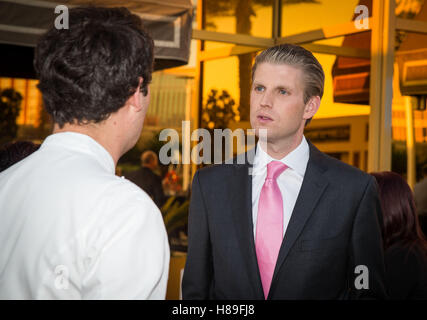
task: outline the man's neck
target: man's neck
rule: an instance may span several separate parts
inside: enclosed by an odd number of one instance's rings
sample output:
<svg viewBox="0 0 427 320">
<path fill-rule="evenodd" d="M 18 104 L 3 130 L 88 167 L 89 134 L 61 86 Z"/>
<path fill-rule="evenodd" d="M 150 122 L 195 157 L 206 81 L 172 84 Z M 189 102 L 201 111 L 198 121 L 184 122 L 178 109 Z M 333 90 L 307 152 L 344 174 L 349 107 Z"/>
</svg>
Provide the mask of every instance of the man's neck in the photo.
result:
<svg viewBox="0 0 427 320">
<path fill-rule="evenodd" d="M 69 132 L 73 132 L 77 133 L 84 134 L 90 137 L 100 144 L 111 156 L 114 162 L 115 167 L 118 161 L 122 154 L 120 150 L 114 146 L 119 145 L 114 143 L 114 138 L 111 133 L 111 131 L 107 130 L 102 125 L 94 124 L 79 125 L 73 124 L 65 124 L 61 129 L 56 123 L 54 126 L 53 133 Z"/>
<path fill-rule="evenodd" d="M 266 142 L 260 141 L 261 146 L 266 153 L 271 157 L 278 160 L 282 159 L 294 150 L 300 145 L 303 138 L 302 134 L 296 135 L 291 139 L 287 140 L 275 141 L 268 141 Z"/>
</svg>

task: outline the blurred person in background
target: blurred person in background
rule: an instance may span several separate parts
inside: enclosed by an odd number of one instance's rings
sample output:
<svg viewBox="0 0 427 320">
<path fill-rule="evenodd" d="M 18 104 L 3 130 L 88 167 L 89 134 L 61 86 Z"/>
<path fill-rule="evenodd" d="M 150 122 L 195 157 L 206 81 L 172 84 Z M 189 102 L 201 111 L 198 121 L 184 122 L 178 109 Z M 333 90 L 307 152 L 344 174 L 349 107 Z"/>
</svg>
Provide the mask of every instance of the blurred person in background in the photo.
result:
<svg viewBox="0 0 427 320">
<path fill-rule="evenodd" d="M 378 183 L 383 216 L 383 237 L 385 253 L 386 275 L 387 284 L 389 295 L 391 299 L 427 299 L 427 242 L 423 234 L 420 229 L 413 196 L 411 189 L 404 179 L 398 174 L 391 172 L 379 172 L 377 173 L 372 173 Z"/>
<path fill-rule="evenodd" d="M 69 30 L 57 29 L 52 26 L 40 39 L 35 50 L 35 69 L 39 78 L 38 87 L 42 94 L 44 107 L 54 121 L 54 132 L 45 139 L 40 148 L 26 159 L 0 173 L 0 299 L 165 299 L 170 255 L 166 230 L 159 210 L 147 194 L 132 183 L 115 175 L 115 168 L 120 157 L 135 145 L 140 136 L 149 103 L 149 85 L 153 68 L 153 40 L 144 29 L 140 18 L 123 8 L 77 7 L 69 10 Z"/>
<path fill-rule="evenodd" d="M 141 154 L 141 168 L 126 175 L 126 178 L 133 182 L 146 192 L 153 200 L 156 205 L 160 208 L 164 204 L 165 198 L 164 192 L 162 186 L 162 181 L 160 176 L 155 173 L 158 168 L 158 157 L 156 153 L 150 150 L 147 150 Z"/>
<path fill-rule="evenodd" d="M 34 143 L 30 141 L 17 141 L 15 142 L 11 142 L 4 145 L 0 148 L 0 172 L 4 171 L 16 163 L 22 160 L 34 152 L 39 149 L 40 145 Z"/>
</svg>

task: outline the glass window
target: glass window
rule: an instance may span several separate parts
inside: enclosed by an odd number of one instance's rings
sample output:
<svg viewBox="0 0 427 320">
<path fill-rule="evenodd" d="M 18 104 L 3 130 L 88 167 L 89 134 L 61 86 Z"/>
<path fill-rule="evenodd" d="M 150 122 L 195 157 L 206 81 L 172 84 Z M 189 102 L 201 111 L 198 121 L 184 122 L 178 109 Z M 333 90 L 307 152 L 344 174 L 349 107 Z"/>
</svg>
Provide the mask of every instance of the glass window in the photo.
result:
<svg viewBox="0 0 427 320">
<path fill-rule="evenodd" d="M 13 84 L 12 83 L 12 78 L 0 78 L 0 89 L 5 90 L 3 89 L 12 88 Z"/>
<path fill-rule="evenodd" d="M 268 38 L 272 36 L 272 16 L 273 0 L 204 0 L 204 16 L 205 30 L 228 33 L 236 33 Z"/>
<path fill-rule="evenodd" d="M 18 117 L 17 122 L 18 125 L 22 125 L 27 124 L 27 110 L 26 106 L 27 90 L 27 80 L 25 79 L 14 79 L 13 84 L 13 89 L 21 94 L 22 98 L 21 107 L 20 113 Z"/>
<path fill-rule="evenodd" d="M 235 44 L 226 43 L 222 42 L 204 41 L 203 40 L 204 44 L 204 49 L 205 51 L 209 50 L 222 48 L 223 49 L 227 49 L 225 48 L 231 49 Z"/>
<path fill-rule="evenodd" d="M 322 54 L 314 53 L 314 55 L 322 66 L 325 74 L 325 80 L 324 93 L 320 107 L 314 118 L 323 118 L 344 116 L 357 115 L 368 115 L 370 111 L 369 106 L 348 104 L 346 103 L 335 103 L 333 98 L 334 90 L 332 73 L 332 69 L 336 59 L 336 56 L 327 54 Z"/>
<path fill-rule="evenodd" d="M 26 99 L 27 99 L 26 103 L 27 109 L 27 123 L 33 125 L 34 127 L 38 127 L 40 123 L 40 114 L 42 106 L 41 96 L 40 92 L 37 87 L 38 80 L 28 80 L 28 93 Z"/>
<path fill-rule="evenodd" d="M 201 125 L 206 127 L 209 122 L 212 122 L 211 129 L 220 127 L 223 119 L 209 120 L 205 117 L 203 122 L 203 115 L 209 99 L 216 101 L 213 103 L 220 103 L 219 100 L 226 96 L 229 97 L 225 100 L 234 102 L 232 109 L 234 113 L 234 117 L 229 118 L 231 122 L 240 121 L 249 121 L 249 106 L 250 84 L 250 74 L 252 59 L 247 60 L 240 58 L 243 56 L 235 56 L 226 58 L 208 61 L 204 62 L 203 79 L 202 121 Z M 224 126 L 228 127 L 232 124 L 227 122 Z M 242 65 L 241 69 L 238 65 Z"/>
<path fill-rule="evenodd" d="M 344 1 L 340 0 L 300 1 L 288 1 L 284 0 L 282 6 L 281 36 L 288 36 L 294 34 L 315 30 L 327 26 L 345 23 L 351 21 L 355 15 L 355 9 L 359 4 L 359 0 L 348 0 Z"/>
<path fill-rule="evenodd" d="M 181 128 L 182 123 L 186 118 L 186 114 L 187 104 L 191 103 L 191 98 L 194 79 L 191 77 L 184 75 L 178 75 L 170 74 L 164 71 L 154 72 L 151 86 L 150 87 L 150 105 L 148 109 L 145 121 L 145 127 L 170 128 Z"/>
</svg>

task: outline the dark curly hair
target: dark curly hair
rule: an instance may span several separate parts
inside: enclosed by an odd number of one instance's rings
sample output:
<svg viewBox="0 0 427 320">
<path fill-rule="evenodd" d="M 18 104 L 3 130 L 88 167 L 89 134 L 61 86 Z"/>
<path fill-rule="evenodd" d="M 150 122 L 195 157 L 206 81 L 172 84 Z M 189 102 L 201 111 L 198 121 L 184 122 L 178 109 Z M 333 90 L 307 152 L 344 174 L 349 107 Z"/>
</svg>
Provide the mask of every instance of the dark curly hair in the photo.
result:
<svg viewBox="0 0 427 320">
<path fill-rule="evenodd" d="M 97 123 L 107 119 L 110 114 L 119 110 L 136 90 L 139 83 L 139 77 L 143 78 L 141 90 L 146 96 L 153 69 L 153 40 L 144 29 L 140 18 L 125 8 L 77 7 L 69 10 L 69 29 L 62 29 L 50 28 L 40 39 L 35 51 L 34 66 L 40 81 L 38 87 L 42 93 L 44 106 L 53 119 L 62 128 L 65 123 Z"/>
</svg>

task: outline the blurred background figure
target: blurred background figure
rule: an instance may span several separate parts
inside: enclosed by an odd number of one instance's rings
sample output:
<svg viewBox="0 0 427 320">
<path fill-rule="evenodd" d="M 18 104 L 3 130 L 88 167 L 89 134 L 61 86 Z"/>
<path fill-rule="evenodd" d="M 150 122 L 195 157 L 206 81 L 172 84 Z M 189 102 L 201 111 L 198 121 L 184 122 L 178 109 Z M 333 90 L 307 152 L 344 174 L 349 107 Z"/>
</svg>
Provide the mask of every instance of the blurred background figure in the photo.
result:
<svg viewBox="0 0 427 320">
<path fill-rule="evenodd" d="M 164 177 L 162 181 L 163 190 L 167 196 L 180 196 L 184 195 L 182 188 L 182 179 L 178 173 L 179 169 L 179 165 L 177 166 L 171 164 L 170 166 L 169 164 L 168 170 Z"/>
<path fill-rule="evenodd" d="M 150 150 L 149 150 L 142 153 L 141 158 L 141 168 L 126 175 L 126 178 L 133 182 L 146 192 L 152 198 L 156 205 L 160 208 L 163 204 L 165 200 L 164 192 L 162 186 L 162 180 L 160 176 L 155 173 L 158 168 L 158 157 L 156 153 Z"/>
<path fill-rule="evenodd" d="M 383 235 L 385 254 L 386 276 L 388 292 L 391 299 L 427 299 L 427 242 L 420 228 L 412 192 L 409 186 L 401 176 L 392 172 L 371 173 L 378 181 L 380 199 L 383 213 Z"/>
<path fill-rule="evenodd" d="M 0 148 L 0 172 L 5 170 L 14 164 L 20 161 L 39 149 L 40 145 L 34 143 L 30 141 L 19 141 L 15 142 L 11 142 L 4 145 Z"/>
<path fill-rule="evenodd" d="M 423 179 L 414 186 L 414 195 L 416 207 L 416 211 L 418 215 L 420 226 L 425 236 L 427 233 L 427 163 L 422 168 L 422 173 Z"/>
</svg>

